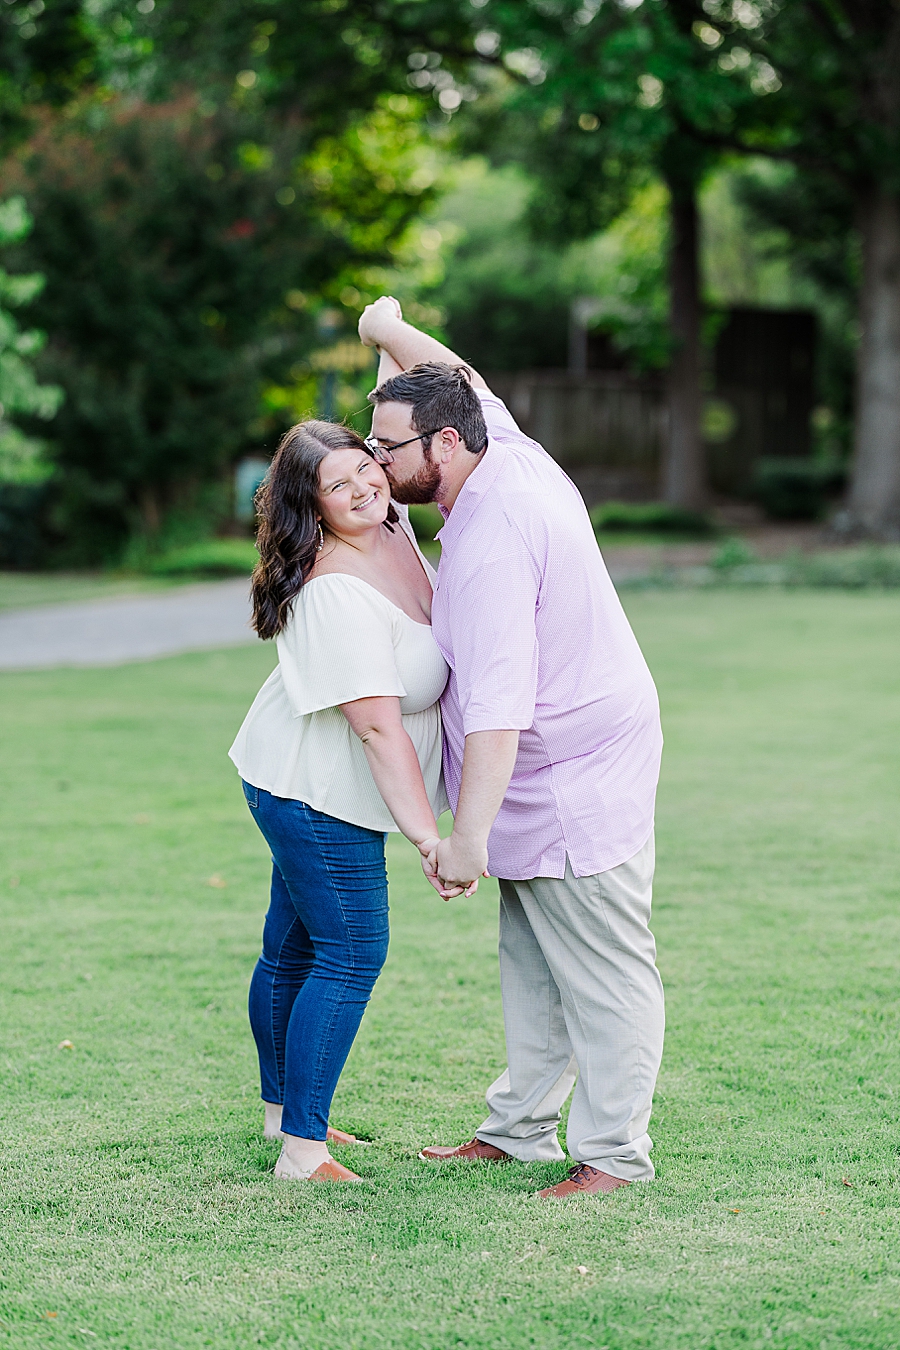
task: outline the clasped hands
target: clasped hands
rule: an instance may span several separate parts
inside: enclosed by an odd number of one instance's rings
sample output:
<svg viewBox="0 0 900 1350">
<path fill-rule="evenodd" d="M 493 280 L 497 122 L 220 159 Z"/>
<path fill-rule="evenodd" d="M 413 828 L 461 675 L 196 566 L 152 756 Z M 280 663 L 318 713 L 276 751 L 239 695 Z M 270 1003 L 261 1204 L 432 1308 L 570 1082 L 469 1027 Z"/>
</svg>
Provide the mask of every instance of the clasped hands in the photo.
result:
<svg viewBox="0 0 900 1350">
<path fill-rule="evenodd" d="M 398 320 L 402 321 L 402 309 L 395 297 L 381 296 L 378 300 L 366 306 L 359 321 L 358 328 L 359 337 L 363 345 L 381 349 L 384 329 Z"/>
<path fill-rule="evenodd" d="M 420 841 L 417 846 L 420 852 L 423 870 L 431 885 L 445 901 L 462 894 L 469 898 L 477 889 L 479 877 L 487 875 L 488 852 L 485 846 L 468 842 L 452 833 L 447 839 L 431 838 Z"/>
</svg>

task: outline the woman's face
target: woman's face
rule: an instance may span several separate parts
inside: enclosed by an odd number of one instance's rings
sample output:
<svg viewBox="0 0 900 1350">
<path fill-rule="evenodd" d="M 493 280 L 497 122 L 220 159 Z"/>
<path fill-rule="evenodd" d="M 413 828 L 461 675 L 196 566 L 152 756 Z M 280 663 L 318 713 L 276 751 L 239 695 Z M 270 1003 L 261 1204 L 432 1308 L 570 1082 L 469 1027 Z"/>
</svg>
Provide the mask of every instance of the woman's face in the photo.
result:
<svg viewBox="0 0 900 1350">
<path fill-rule="evenodd" d="M 390 503 L 390 488 L 384 471 L 367 452 L 353 448 L 330 450 L 319 464 L 319 486 L 318 507 L 323 527 L 335 535 L 344 536 L 359 534 L 381 525 L 386 518 Z"/>
</svg>

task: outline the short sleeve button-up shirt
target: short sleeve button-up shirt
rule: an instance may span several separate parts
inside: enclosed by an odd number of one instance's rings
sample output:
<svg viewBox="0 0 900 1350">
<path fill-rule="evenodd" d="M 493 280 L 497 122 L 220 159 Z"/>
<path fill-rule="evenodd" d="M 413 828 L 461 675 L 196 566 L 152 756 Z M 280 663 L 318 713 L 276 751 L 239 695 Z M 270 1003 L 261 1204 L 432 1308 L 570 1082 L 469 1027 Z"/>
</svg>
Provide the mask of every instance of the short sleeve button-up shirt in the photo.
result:
<svg viewBox="0 0 900 1350">
<path fill-rule="evenodd" d="M 445 781 L 453 809 L 458 801 L 465 735 L 486 730 L 516 729 L 520 732 L 518 755 L 510 785 L 489 837 L 490 873 L 513 880 L 564 876 L 567 856 L 576 876 L 596 875 L 629 859 L 644 845 L 652 829 L 662 742 L 656 688 L 606 569 L 581 496 L 569 478 L 543 449 L 523 435 L 498 397 L 480 393 L 490 439 L 483 458 L 466 481 L 438 536 L 443 546 L 433 604 L 433 633 L 451 671 L 442 700 Z"/>
</svg>

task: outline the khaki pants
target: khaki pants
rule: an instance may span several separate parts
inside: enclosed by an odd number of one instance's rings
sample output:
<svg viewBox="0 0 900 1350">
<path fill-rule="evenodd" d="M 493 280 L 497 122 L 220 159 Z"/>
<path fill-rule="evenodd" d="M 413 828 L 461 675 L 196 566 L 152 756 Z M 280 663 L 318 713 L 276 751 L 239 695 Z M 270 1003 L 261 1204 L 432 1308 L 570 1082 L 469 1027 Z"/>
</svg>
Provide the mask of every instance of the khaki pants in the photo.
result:
<svg viewBox="0 0 900 1350">
<path fill-rule="evenodd" d="M 655 963 L 655 943 L 649 928 L 654 860 L 653 835 L 632 859 L 604 873 L 576 879 L 568 863 L 564 879 L 500 880 L 500 964 L 508 1067 L 486 1093 L 490 1115 L 476 1135 L 523 1161 L 563 1159 L 557 1135 L 561 1108 L 577 1080 L 568 1123 L 567 1146 L 572 1157 L 625 1180 L 650 1180 L 655 1173 L 649 1157 L 652 1142 L 647 1131 L 664 1034 L 663 988 Z"/>
</svg>

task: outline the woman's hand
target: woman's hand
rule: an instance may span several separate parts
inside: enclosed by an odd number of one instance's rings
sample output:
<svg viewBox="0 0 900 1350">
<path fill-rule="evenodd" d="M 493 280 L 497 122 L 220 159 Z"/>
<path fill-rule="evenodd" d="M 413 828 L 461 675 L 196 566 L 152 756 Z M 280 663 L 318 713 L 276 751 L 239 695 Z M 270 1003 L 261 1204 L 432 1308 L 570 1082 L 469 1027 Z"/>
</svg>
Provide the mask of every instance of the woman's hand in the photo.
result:
<svg viewBox="0 0 900 1350">
<path fill-rule="evenodd" d="M 364 309 L 358 325 L 359 337 L 364 346 L 382 347 L 381 333 L 386 324 L 393 324 L 398 320 L 402 322 L 402 312 L 400 304 L 393 296 L 382 296 Z"/>
<path fill-rule="evenodd" d="M 441 841 L 439 837 L 435 836 L 423 840 L 417 844 L 421 857 L 423 871 L 429 882 L 445 902 L 463 893 L 468 898 L 478 889 L 478 878 L 466 884 L 458 884 L 454 886 L 448 886 L 441 882 L 437 874 L 437 851 Z"/>
</svg>

